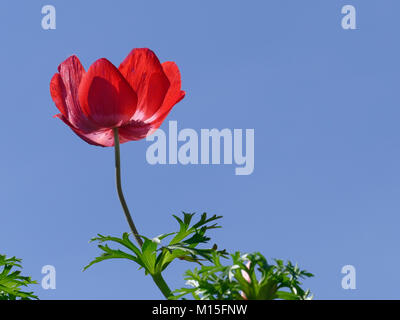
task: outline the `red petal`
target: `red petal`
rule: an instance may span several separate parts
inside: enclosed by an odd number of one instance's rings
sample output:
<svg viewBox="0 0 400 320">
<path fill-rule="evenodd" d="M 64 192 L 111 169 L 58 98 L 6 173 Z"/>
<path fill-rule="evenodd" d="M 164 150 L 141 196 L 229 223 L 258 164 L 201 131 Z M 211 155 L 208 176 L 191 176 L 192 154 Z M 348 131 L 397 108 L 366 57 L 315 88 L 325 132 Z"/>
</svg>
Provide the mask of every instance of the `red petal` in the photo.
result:
<svg viewBox="0 0 400 320">
<path fill-rule="evenodd" d="M 120 126 L 129 121 L 136 109 L 137 103 L 137 95 L 115 66 L 110 63 L 107 59 L 102 58 L 93 63 L 86 74 L 82 78 L 78 93 L 79 95 L 79 101 L 83 111 L 87 116 L 90 119 L 102 128 L 110 128 Z"/>
<path fill-rule="evenodd" d="M 53 100 L 56 106 L 62 114 L 66 117 L 68 117 L 68 113 L 65 101 L 66 92 L 65 87 L 59 73 L 55 73 L 50 82 L 50 93 Z"/>
<path fill-rule="evenodd" d="M 133 140 L 139 140 L 144 138 L 147 136 L 149 132 L 152 128 L 151 124 L 145 124 L 144 122 L 132 120 L 129 124 L 126 125 L 119 128 L 119 132 L 121 143 L 122 143 Z"/>
<path fill-rule="evenodd" d="M 184 98 L 185 92 L 181 90 L 181 81 L 179 69 L 174 62 L 166 62 L 162 64 L 165 74 L 167 75 L 171 85 L 160 109 L 150 118 L 143 123 L 136 121 L 132 121 L 127 125 L 119 130 L 121 136 L 127 140 L 139 140 L 155 132 L 161 125 L 175 104 Z"/>
<path fill-rule="evenodd" d="M 155 113 L 161 106 L 164 100 L 166 94 L 170 86 L 170 83 L 155 53 L 149 49 L 145 48 L 131 50 L 131 52 L 119 66 L 119 70 L 137 94 L 138 98 L 138 106 L 132 120 L 144 121 Z"/>
<path fill-rule="evenodd" d="M 50 92 L 53 100 L 60 111 L 68 120 L 75 127 L 85 132 L 96 130 L 96 126 L 84 115 L 80 106 L 78 98 L 78 90 L 82 77 L 85 73 L 85 71 L 79 60 L 76 56 L 71 56 L 61 63 L 58 68 L 59 72 L 54 75 L 50 83 Z"/>
<path fill-rule="evenodd" d="M 104 129 L 96 131 L 89 133 L 85 133 L 78 129 L 73 126 L 62 114 L 59 114 L 55 116 L 59 118 L 63 121 L 63 122 L 69 126 L 78 136 L 86 142 L 92 145 L 106 147 L 110 147 L 114 145 L 114 141 L 113 130 L 111 129 Z"/>
<path fill-rule="evenodd" d="M 169 61 L 162 64 L 163 69 L 168 78 L 170 82 L 170 87 L 168 91 L 161 107 L 153 116 L 145 121 L 147 123 L 151 123 L 154 128 L 156 129 L 160 126 L 171 110 L 173 106 L 183 99 L 185 95 L 185 92 L 181 90 L 181 78 L 179 70 L 176 64 Z"/>
</svg>

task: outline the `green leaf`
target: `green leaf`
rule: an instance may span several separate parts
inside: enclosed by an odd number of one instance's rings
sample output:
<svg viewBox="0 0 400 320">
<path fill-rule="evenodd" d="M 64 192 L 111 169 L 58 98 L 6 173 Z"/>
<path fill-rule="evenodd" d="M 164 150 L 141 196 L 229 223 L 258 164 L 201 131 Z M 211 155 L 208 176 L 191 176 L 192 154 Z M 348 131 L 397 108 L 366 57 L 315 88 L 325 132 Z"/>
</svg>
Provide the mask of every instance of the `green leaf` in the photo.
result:
<svg viewBox="0 0 400 320">
<path fill-rule="evenodd" d="M 221 228 L 216 224 L 205 226 L 210 222 L 222 218 L 222 216 L 213 215 L 211 218 L 207 218 L 207 214 L 205 213 L 202 214 L 200 220 L 192 226 L 190 226 L 194 213 L 189 214 L 183 212 L 184 218 L 183 220 L 175 215 L 172 216 L 178 221 L 180 228 L 173 239 L 171 240 L 170 245 L 183 241 L 187 237 L 192 234 L 198 231 L 200 227 L 204 226 L 203 235 L 207 229 Z"/>
<path fill-rule="evenodd" d="M 138 248 L 129 238 L 130 234 L 124 233 L 121 238 L 109 236 L 104 236 L 100 234 L 90 240 L 100 243 L 99 248 L 104 252 L 92 261 L 83 269 L 85 270 L 94 264 L 105 260 L 114 259 L 128 259 L 137 263 L 144 269 L 146 274 L 157 275 L 163 271 L 176 259 L 184 260 L 201 264 L 201 261 L 211 260 L 212 253 L 217 250 L 216 246 L 210 248 L 196 248 L 201 244 L 206 244 L 210 239 L 206 234 L 207 230 L 220 227 L 215 223 L 210 223 L 222 217 L 215 215 L 208 217 L 206 213 L 202 214 L 199 220 L 191 225 L 195 214 L 183 212 L 183 218 L 173 215 L 179 226 L 179 230 L 175 232 L 165 233 L 151 239 L 145 236 L 139 235 L 143 240 L 143 244 L 142 248 Z M 111 248 L 107 245 L 101 245 L 104 243 L 113 243 L 122 246 L 130 251 L 126 252 L 118 249 Z M 167 245 L 161 247 L 161 241 L 172 235 L 172 238 Z M 222 255 L 226 255 L 225 251 L 219 251 Z"/>
<path fill-rule="evenodd" d="M 20 270 L 14 270 L 17 269 L 23 269 L 20 263 L 22 259 L 17 259 L 16 257 L 8 258 L 4 255 L 0 255 L 0 300 L 25 300 L 38 299 L 38 297 L 31 292 L 22 291 L 21 287 L 26 287 L 31 284 L 35 284 L 38 282 L 31 280 L 31 277 L 22 276 Z"/>
<path fill-rule="evenodd" d="M 277 290 L 276 295 L 278 299 L 287 300 L 299 300 L 298 294 L 297 296 L 296 294 L 289 292 L 282 291 L 278 291 Z"/>
<path fill-rule="evenodd" d="M 142 260 L 142 253 L 140 249 L 132 243 L 132 242 L 129 238 L 129 233 L 123 233 L 122 238 L 115 237 L 109 236 L 104 236 L 100 234 L 96 237 L 92 238 L 90 242 L 96 241 L 100 243 L 98 246 L 103 252 L 102 254 L 91 261 L 88 265 L 84 267 L 83 271 L 87 270 L 91 266 L 102 261 L 113 259 L 127 259 L 136 262 L 140 267 L 145 269 L 146 272 L 148 272 L 146 264 Z M 108 244 L 103 245 L 101 244 L 107 242 L 115 243 L 121 245 L 127 249 L 129 249 L 131 253 L 128 253 L 119 249 L 113 249 L 108 246 Z"/>
<path fill-rule="evenodd" d="M 155 266 L 157 255 L 156 257 L 157 246 L 158 246 L 157 242 L 155 242 L 151 240 L 146 238 L 143 244 L 142 249 L 141 259 L 146 269 L 150 274 L 154 274 L 155 272 Z"/>
<path fill-rule="evenodd" d="M 97 257 L 86 266 L 84 267 L 83 271 L 87 270 L 89 267 L 93 265 L 102 261 L 113 259 L 126 259 L 131 260 L 137 263 L 142 267 L 146 268 L 146 267 L 139 257 L 129 254 L 120 250 L 116 250 L 112 249 L 106 245 L 98 245 L 99 248 L 104 251 L 104 253 L 98 257 Z"/>
<path fill-rule="evenodd" d="M 124 246 L 135 253 L 138 257 L 140 254 L 140 249 L 133 244 L 130 240 L 129 238 L 129 234 L 125 232 L 121 238 L 109 236 L 104 236 L 98 233 L 98 237 L 95 237 L 90 240 L 90 242 L 98 241 L 100 243 L 106 242 L 110 241 L 115 242 Z"/>
<path fill-rule="evenodd" d="M 221 255 L 215 251 L 211 255 L 211 265 L 202 265 L 200 269 L 195 268 L 193 271 L 188 270 L 185 274 L 185 279 L 191 283 L 197 283 L 196 288 L 182 288 L 174 292 L 181 298 L 190 293 L 195 299 L 222 300 L 253 299 L 256 300 L 270 300 L 275 299 L 300 300 L 312 298 L 309 290 L 305 291 L 301 288 L 300 278 L 306 277 L 312 275 L 289 262 L 285 265 L 284 260 L 275 260 L 275 264 L 270 265 L 262 254 L 258 252 L 242 255 L 239 251 L 231 255 L 232 264 L 224 265 L 220 262 Z M 283 291 L 282 288 L 286 288 L 289 291 Z"/>
<path fill-rule="evenodd" d="M 201 263 L 201 261 L 210 260 L 211 252 L 216 250 L 216 248 L 206 249 L 196 249 L 198 245 L 207 243 L 210 239 L 209 237 L 205 236 L 207 230 L 220 227 L 215 224 L 209 225 L 210 222 L 221 218 L 221 216 L 214 215 L 208 219 L 206 212 L 202 214 L 199 221 L 196 222 L 191 226 L 192 221 L 195 215 L 194 213 L 187 213 L 183 212 L 183 219 L 173 214 L 179 225 L 179 231 L 171 234 L 175 235 L 167 246 L 162 247 L 162 250 L 156 261 L 157 265 L 155 270 L 162 271 L 174 260 L 179 259 L 192 262 Z"/>
</svg>

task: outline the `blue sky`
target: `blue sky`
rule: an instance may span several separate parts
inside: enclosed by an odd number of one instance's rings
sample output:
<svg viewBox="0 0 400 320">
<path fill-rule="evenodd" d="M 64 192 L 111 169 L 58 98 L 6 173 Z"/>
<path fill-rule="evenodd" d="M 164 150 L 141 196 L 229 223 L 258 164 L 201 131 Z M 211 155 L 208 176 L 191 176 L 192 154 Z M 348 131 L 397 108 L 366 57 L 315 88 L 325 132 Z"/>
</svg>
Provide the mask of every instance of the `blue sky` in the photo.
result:
<svg viewBox="0 0 400 320">
<path fill-rule="evenodd" d="M 175 229 L 172 213 L 203 211 L 223 215 L 223 229 L 212 231 L 213 241 L 231 251 L 259 251 L 269 258 L 291 259 L 316 275 L 305 283 L 319 299 L 399 298 L 397 269 L 400 263 L 398 226 L 400 222 L 400 116 L 399 101 L 400 47 L 398 40 L 400 2 L 394 0 L 370 1 L 351 0 L 257 1 L 55 1 L 8 1 L 0 3 L 0 64 L 2 156 L 0 160 L 0 252 L 22 258 L 25 273 L 40 281 L 42 265 L 54 265 L 57 272 L 57 290 L 35 289 L 41 299 L 162 299 L 152 281 L 128 261 L 104 262 L 82 273 L 82 267 L 100 252 L 88 240 L 98 233 L 116 235 L 128 230 L 114 187 L 113 149 L 90 146 L 75 136 L 69 128 L 52 116 L 57 112 L 49 93 L 49 82 L 59 63 L 72 54 L 76 54 L 87 69 L 97 58 L 106 57 L 117 66 L 134 47 L 150 47 L 162 61 L 172 60 L 178 63 L 187 97 L 173 109 L 167 120 L 177 120 L 179 128 L 255 129 L 255 171 L 249 176 L 235 176 L 233 165 L 149 165 L 144 154 L 151 142 L 141 141 L 122 145 L 123 182 L 126 196 L 141 233 L 152 236 Z M 342 30 L 341 25 L 341 7 L 348 3 L 357 8 L 357 30 Z M 57 29 L 44 31 L 41 27 L 41 7 L 50 3 L 56 7 Z M 354 264 L 357 272 L 357 290 L 342 290 L 341 267 Z M 190 265 L 177 263 L 167 271 L 166 278 L 172 288 L 183 286 L 182 274 Z M 161 127 L 167 131 L 168 122 Z"/>
</svg>

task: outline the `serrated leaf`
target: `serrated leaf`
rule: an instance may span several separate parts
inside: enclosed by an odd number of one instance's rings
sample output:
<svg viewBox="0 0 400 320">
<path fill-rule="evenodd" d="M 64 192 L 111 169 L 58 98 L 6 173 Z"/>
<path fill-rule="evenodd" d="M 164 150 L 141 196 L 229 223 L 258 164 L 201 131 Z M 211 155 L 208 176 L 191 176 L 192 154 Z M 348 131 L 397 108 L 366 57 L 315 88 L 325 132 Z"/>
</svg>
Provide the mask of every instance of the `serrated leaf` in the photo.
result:
<svg viewBox="0 0 400 320">
<path fill-rule="evenodd" d="M 21 287 L 26 287 L 32 284 L 36 284 L 37 282 L 32 280 L 30 277 L 22 276 L 20 270 L 13 270 L 16 268 L 22 269 L 21 263 L 20 265 L 21 260 L 14 257 L 8 258 L 4 255 L 0 255 L 0 300 L 25 300 L 38 299 L 38 297 L 31 292 L 26 292 L 21 289 Z"/>
<path fill-rule="evenodd" d="M 102 261 L 113 259 L 127 259 L 133 261 L 137 263 L 141 266 L 145 268 L 147 268 L 146 267 L 139 258 L 127 253 L 120 250 L 115 250 L 108 247 L 108 245 L 98 245 L 99 248 L 104 251 L 104 253 L 98 257 L 97 257 L 86 266 L 84 267 L 83 271 L 87 270 L 89 267 L 93 265 Z"/>
<path fill-rule="evenodd" d="M 151 274 L 155 274 L 155 265 L 157 256 L 156 255 L 158 244 L 150 239 L 146 238 L 143 244 L 141 251 L 142 251 L 141 258 L 142 261 L 145 266 L 147 271 Z"/>
</svg>

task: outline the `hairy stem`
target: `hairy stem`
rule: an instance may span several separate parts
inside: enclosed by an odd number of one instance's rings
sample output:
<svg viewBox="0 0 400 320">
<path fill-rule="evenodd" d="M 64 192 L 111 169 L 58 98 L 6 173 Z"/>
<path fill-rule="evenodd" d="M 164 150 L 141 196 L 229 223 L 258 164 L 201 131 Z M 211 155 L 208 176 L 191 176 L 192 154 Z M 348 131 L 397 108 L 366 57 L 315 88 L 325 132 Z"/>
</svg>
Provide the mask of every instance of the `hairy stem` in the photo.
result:
<svg viewBox="0 0 400 320">
<path fill-rule="evenodd" d="M 140 236 L 134 223 L 128 207 L 122 191 L 121 178 L 120 155 L 120 145 L 119 141 L 118 128 L 114 128 L 113 131 L 114 135 L 115 157 L 116 179 L 117 192 L 127 221 L 131 230 L 132 230 L 134 236 L 140 247 L 142 248 L 143 242 Z"/>
<path fill-rule="evenodd" d="M 116 179 L 117 192 L 119 197 L 120 202 L 124 211 L 126 219 L 133 234 L 140 247 L 143 247 L 143 242 L 140 236 L 134 223 L 122 191 L 121 178 L 120 153 L 120 144 L 119 139 L 118 128 L 114 128 L 113 131 L 114 135 L 115 157 Z M 164 296 L 168 299 L 172 294 L 170 289 L 160 273 L 160 274 L 151 275 L 154 281 Z"/>
</svg>

